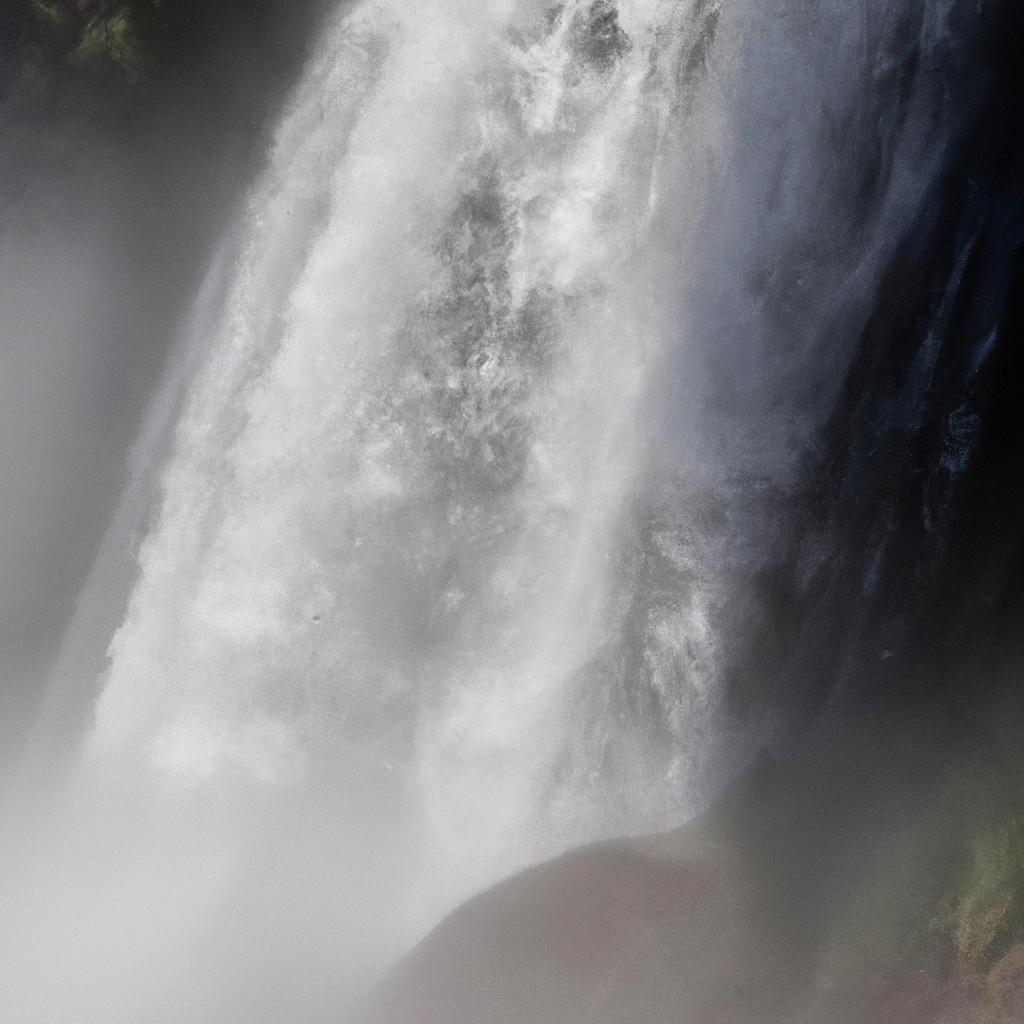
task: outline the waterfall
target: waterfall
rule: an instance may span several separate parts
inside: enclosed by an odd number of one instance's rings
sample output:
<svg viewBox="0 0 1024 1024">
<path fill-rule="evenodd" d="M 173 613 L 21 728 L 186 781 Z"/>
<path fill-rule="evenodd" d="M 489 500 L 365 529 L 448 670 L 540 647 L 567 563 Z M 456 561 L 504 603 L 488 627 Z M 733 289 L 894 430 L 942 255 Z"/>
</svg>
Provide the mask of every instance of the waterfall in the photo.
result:
<svg viewBox="0 0 1024 1024">
<path fill-rule="evenodd" d="M 267 173 L 252 195 L 233 284 L 210 331 L 208 356 L 182 418 L 127 618 L 113 642 L 89 756 L 144 762 L 177 786 L 199 786 L 225 772 L 270 787 L 300 786 L 309 773 L 379 782 L 402 793 L 434 841 L 471 854 L 489 872 L 603 831 L 653 827 L 680 816 L 696 797 L 686 766 L 715 711 L 706 595 L 696 591 L 642 625 L 634 621 L 642 570 L 630 548 L 650 442 L 645 419 L 653 374 L 677 356 L 678 324 L 669 306 L 678 264 L 663 223 L 680 201 L 662 182 L 678 172 L 687 113 L 702 85 L 697 64 L 713 33 L 718 10 L 690 11 L 678 4 L 459 7 L 373 3 L 342 14 L 279 129 Z M 650 660 L 648 687 L 670 731 L 684 729 L 691 742 L 672 751 L 639 741 L 624 755 L 605 717 L 643 657 Z M 670 571 L 685 572 L 693 557 L 657 532 Z M 693 667 L 673 694 L 670 662 L 686 649 Z M 613 755 L 623 768 L 609 778 L 602 768 Z"/>
<path fill-rule="evenodd" d="M 85 887 L 118 862 L 116 954 L 85 959 L 108 988 L 87 993 L 80 1021 L 110 1020 L 109 1005 L 144 1020 L 275 1020 L 314 986 L 306 1018 L 329 1017 L 350 963 L 370 975 L 461 899 L 509 871 L 578 842 L 677 825 L 705 803 L 755 745 L 764 726 L 731 719 L 724 687 L 744 618 L 733 609 L 770 546 L 773 519 L 835 394 L 881 265 L 941 164 L 947 129 L 927 61 L 906 81 L 907 54 L 948 47 L 948 1 L 893 14 L 884 3 L 749 4 L 710 0 L 364 0 L 340 6 L 295 92 L 237 228 L 233 269 L 186 346 L 199 363 L 174 435 L 123 623 L 112 640 L 70 817 L 93 838 Z M 142 973 L 118 990 L 124 970 Z"/>
</svg>

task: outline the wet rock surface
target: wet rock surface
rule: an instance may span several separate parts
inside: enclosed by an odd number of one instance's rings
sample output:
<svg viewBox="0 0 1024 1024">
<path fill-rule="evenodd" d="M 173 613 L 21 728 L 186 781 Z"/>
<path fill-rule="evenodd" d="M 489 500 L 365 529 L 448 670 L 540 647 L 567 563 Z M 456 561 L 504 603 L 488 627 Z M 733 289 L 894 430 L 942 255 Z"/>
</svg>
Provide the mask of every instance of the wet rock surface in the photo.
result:
<svg viewBox="0 0 1024 1024">
<path fill-rule="evenodd" d="M 810 830 L 795 841 L 780 834 L 774 873 L 741 837 L 728 838 L 730 823 L 712 818 L 663 836 L 597 845 L 567 854 L 497 886 L 456 912 L 399 964 L 380 989 L 364 1020 L 376 1024 L 677 1024 L 681 1020 L 698 1024 L 1017 1024 L 1024 1021 L 1024 946 L 1015 946 L 985 975 L 964 977 L 920 954 L 886 946 L 894 925 L 878 891 L 870 895 L 878 916 L 868 946 L 844 918 L 848 914 L 837 877 L 821 878 L 822 863 L 834 860 L 833 844 L 824 837 L 818 862 L 803 848 L 795 859 L 782 851 L 817 844 Z M 803 822 L 786 822 L 782 804 L 767 797 L 780 825 L 803 828 Z M 738 802 L 744 805 L 762 783 L 756 780 Z M 834 917 L 824 931 L 809 922 Z M 877 850 L 863 850 L 866 861 L 874 860 Z"/>
<path fill-rule="evenodd" d="M 619 24 L 617 6 L 610 0 L 594 0 L 588 10 L 574 20 L 572 30 L 576 52 L 587 62 L 602 71 L 610 69 L 630 48 L 630 40 Z"/>
</svg>

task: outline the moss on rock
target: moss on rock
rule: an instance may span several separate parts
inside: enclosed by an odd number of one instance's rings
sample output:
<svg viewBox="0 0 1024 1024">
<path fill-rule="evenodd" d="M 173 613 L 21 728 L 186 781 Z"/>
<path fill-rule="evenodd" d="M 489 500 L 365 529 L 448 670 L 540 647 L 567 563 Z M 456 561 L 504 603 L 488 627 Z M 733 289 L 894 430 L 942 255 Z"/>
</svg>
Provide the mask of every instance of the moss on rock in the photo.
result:
<svg viewBox="0 0 1024 1024">
<path fill-rule="evenodd" d="M 63 41 L 63 47 L 69 62 L 78 67 L 112 66 L 120 70 L 130 82 L 141 80 L 155 66 L 165 27 L 161 4 L 156 0 L 58 0 L 34 0 L 34 7 L 55 26 Z"/>
<path fill-rule="evenodd" d="M 952 910 L 952 934 L 956 956 L 956 970 L 964 978 L 985 972 L 1015 941 L 1024 937 L 1024 815 L 1019 815 L 982 831 L 976 844 L 973 860 L 963 880 Z"/>
<path fill-rule="evenodd" d="M 73 63 L 88 66 L 107 61 L 119 67 L 131 81 L 142 78 L 154 62 L 153 54 L 142 39 L 133 14 L 127 7 L 120 7 L 111 12 L 93 17 L 85 26 L 70 56 Z"/>
</svg>

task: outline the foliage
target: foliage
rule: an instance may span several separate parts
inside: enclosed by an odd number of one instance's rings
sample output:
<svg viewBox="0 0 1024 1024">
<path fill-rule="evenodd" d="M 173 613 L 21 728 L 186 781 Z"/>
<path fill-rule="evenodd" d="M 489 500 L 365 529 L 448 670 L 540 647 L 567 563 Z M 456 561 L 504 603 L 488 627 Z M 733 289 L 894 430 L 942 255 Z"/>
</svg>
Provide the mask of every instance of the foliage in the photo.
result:
<svg viewBox="0 0 1024 1024">
<path fill-rule="evenodd" d="M 983 972 L 1016 940 L 1024 936 L 1024 816 L 1018 816 L 982 831 L 976 844 L 972 862 L 952 903 L 947 910 L 955 950 L 957 971 L 961 976 L 968 977 Z"/>
<path fill-rule="evenodd" d="M 73 63 L 89 66 L 109 61 L 121 68 L 130 80 L 137 80 L 143 76 L 152 63 L 151 54 L 140 37 L 128 8 L 119 8 L 111 14 L 94 18 L 89 21 L 71 55 Z"/>
<path fill-rule="evenodd" d="M 154 66 L 160 26 L 159 3 L 155 0 L 96 0 L 84 3 L 79 0 L 34 0 L 35 7 L 54 24 L 66 42 L 68 59 L 77 66 L 88 67 L 112 65 L 120 69 L 129 81 L 139 81 Z"/>
<path fill-rule="evenodd" d="M 46 16 L 61 30 L 66 32 L 74 30 L 75 18 L 75 8 L 65 0 L 35 0 L 34 5 L 36 9 Z"/>
</svg>

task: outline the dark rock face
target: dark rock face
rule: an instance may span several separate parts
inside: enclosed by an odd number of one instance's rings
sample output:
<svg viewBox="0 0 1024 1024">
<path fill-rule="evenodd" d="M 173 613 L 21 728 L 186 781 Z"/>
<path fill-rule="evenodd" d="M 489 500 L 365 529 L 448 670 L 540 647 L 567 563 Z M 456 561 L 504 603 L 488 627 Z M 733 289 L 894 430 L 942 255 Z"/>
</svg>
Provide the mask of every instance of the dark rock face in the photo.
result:
<svg viewBox="0 0 1024 1024">
<path fill-rule="evenodd" d="M 1024 650 L 1020 621 L 1024 595 L 1024 496 L 1016 466 L 1024 437 L 1021 335 L 1024 328 L 1024 144 L 1016 126 L 1024 93 L 1024 76 L 1011 53 L 1023 36 L 1020 11 L 993 4 L 962 74 L 968 127 L 922 212 L 891 258 L 836 408 L 823 436 L 821 456 L 809 467 L 802 505 L 792 512 L 787 552 L 762 583 L 776 614 L 735 680 L 737 706 L 787 708 L 803 726 L 834 698 L 901 703 L 909 715 L 911 705 L 963 709 L 962 678 L 975 677 L 967 701 L 976 709 L 994 695 L 979 693 L 982 677 L 995 684 L 1001 670 L 990 660 L 983 670 L 979 662 L 1007 649 Z"/>
<path fill-rule="evenodd" d="M 865 977 L 848 981 L 836 990 L 821 995 L 809 1010 L 806 1019 L 837 1024 L 983 1024 L 988 1019 L 977 995 L 958 985 L 942 981 L 927 973 L 919 971 L 908 971 L 903 973 Z"/>
<path fill-rule="evenodd" d="M 594 0 L 586 14 L 575 19 L 572 29 L 576 50 L 582 58 L 599 70 L 605 71 L 611 68 L 629 49 L 631 45 L 628 36 L 619 25 L 617 8 L 612 0 Z"/>
</svg>

